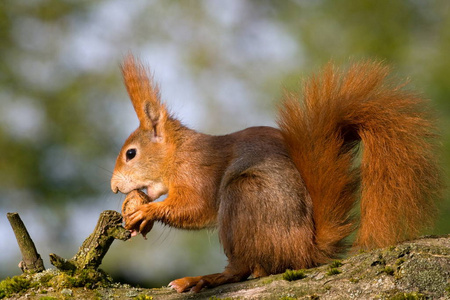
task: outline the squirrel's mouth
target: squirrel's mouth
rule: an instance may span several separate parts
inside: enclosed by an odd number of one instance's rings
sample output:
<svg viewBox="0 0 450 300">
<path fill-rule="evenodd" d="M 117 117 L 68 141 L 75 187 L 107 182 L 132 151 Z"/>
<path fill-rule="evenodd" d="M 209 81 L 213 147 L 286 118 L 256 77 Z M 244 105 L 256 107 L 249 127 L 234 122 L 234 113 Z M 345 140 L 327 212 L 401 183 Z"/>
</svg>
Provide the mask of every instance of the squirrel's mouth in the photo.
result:
<svg viewBox="0 0 450 300">
<path fill-rule="evenodd" d="M 149 196 L 149 187 L 143 187 L 139 189 L 139 190 L 148 196 Z"/>
<path fill-rule="evenodd" d="M 168 188 L 163 184 L 159 182 L 151 182 L 145 186 L 144 186 L 140 189 L 153 201 L 164 195 L 168 193 Z"/>
</svg>

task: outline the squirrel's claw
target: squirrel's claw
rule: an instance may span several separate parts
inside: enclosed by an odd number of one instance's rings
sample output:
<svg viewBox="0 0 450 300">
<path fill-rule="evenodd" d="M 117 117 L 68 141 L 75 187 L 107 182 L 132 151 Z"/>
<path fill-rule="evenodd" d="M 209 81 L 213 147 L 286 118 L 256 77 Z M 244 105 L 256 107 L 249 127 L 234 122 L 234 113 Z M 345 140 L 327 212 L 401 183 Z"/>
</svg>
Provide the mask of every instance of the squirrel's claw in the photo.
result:
<svg viewBox="0 0 450 300">
<path fill-rule="evenodd" d="M 179 293 L 185 292 L 189 290 L 191 287 L 195 286 L 198 282 L 198 278 L 194 277 L 184 277 L 170 282 L 168 286 L 174 289 Z"/>
<path fill-rule="evenodd" d="M 146 204 L 137 207 L 137 209 L 131 213 L 125 214 L 123 216 L 125 223 L 125 228 L 131 231 L 133 237 L 141 233 L 145 240 L 148 232 L 150 232 L 153 227 L 154 221 L 153 221 L 146 217 L 148 215 L 146 207 Z"/>
</svg>

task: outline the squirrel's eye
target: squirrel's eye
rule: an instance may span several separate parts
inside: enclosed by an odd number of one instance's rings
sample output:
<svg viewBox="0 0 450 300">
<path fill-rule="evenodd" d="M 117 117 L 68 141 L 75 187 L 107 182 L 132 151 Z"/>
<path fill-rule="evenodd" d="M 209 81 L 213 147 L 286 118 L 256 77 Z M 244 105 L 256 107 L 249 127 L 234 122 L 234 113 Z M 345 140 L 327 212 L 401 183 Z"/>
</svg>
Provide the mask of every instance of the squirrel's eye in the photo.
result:
<svg viewBox="0 0 450 300">
<path fill-rule="evenodd" d="M 132 159 L 136 156 L 136 149 L 128 149 L 126 152 L 126 161 L 128 161 Z"/>
</svg>

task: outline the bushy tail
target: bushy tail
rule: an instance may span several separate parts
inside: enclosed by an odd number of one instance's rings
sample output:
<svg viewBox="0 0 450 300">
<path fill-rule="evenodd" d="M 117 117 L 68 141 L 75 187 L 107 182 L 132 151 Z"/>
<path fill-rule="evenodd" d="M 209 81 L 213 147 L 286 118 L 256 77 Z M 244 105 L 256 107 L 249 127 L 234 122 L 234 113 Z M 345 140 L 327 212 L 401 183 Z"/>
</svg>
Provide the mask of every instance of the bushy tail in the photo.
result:
<svg viewBox="0 0 450 300">
<path fill-rule="evenodd" d="M 313 203 L 317 247 L 330 258 L 342 249 L 342 240 L 355 229 L 355 223 L 350 215 L 356 201 L 360 200 L 360 218 L 359 229 L 355 245 L 364 248 L 382 247 L 406 239 L 414 238 L 426 226 L 431 225 L 435 212 L 435 199 L 439 196 L 441 188 L 440 170 L 437 161 L 435 128 L 427 111 L 427 102 L 416 94 L 402 89 L 403 85 L 394 85 L 387 77 L 390 70 L 381 63 L 366 62 L 352 66 L 345 72 L 336 70 L 330 63 L 320 76 L 311 78 L 305 85 L 302 98 L 295 94 L 287 94 L 280 110 L 279 124 L 291 155 L 311 196 Z M 361 163 L 357 165 L 356 153 L 357 145 L 362 149 Z"/>
</svg>

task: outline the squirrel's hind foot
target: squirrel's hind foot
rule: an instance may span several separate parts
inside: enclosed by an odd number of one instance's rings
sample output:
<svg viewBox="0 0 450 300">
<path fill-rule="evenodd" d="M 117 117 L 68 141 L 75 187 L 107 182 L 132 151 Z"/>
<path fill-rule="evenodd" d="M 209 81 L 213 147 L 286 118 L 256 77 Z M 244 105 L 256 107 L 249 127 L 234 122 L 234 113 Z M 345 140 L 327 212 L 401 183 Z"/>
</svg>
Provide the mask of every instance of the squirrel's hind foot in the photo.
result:
<svg viewBox="0 0 450 300">
<path fill-rule="evenodd" d="M 249 272 L 233 272 L 227 268 L 223 273 L 219 273 L 202 276 L 192 277 L 186 277 L 175 280 L 170 282 L 168 286 L 173 288 L 179 293 L 185 292 L 189 290 L 196 293 L 200 292 L 204 287 L 212 288 L 223 284 L 230 283 L 239 282 L 244 280 L 249 277 Z"/>
</svg>

